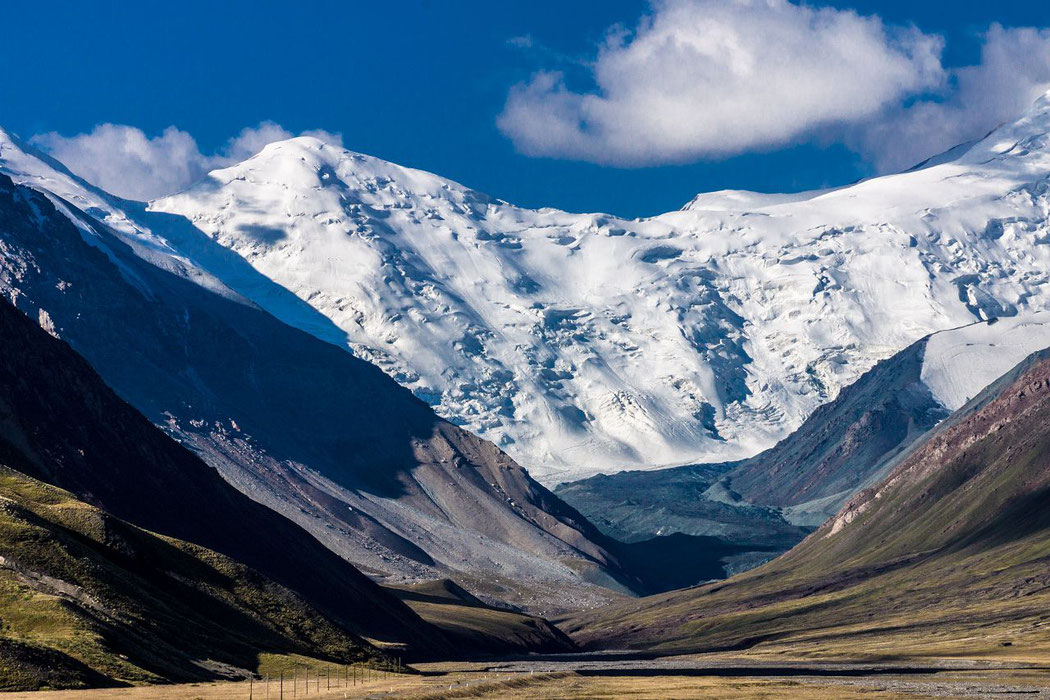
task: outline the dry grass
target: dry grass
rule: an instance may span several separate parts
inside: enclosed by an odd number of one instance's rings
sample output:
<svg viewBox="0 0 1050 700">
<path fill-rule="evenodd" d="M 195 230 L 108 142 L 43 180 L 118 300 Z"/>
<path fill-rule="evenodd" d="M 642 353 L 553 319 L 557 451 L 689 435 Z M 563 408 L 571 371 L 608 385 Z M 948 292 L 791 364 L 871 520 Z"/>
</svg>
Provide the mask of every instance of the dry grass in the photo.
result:
<svg viewBox="0 0 1050 700">
<path fill-rule="evenodd" d="M 475 686 L 428 694 L 407 695 L 405 700 L 435 700 L 449 698 L 495 698 L 541 700 L 570 700 L 577 699 L 616 700 L 628 698 L 635 700 L 666 700 L 676 698 L 704 698 L 747 699 L 764 697 L 825 699 L 842 698 L 846 700 L 870 696 L 872 692 L 836 686 L 818 687 L 789 680 L 767 679 L 747 679 L 697 678 L 672 676 L 637 677 L 627 676 L 589 677 L 569 673 L 547 678 L 541 676 L 480 684 Z M 882 692 L 880 698 L 915 697 Z"/>
<path fill-rule="evenodd" d="M 790 680 L 751 679 L 688 678 L 669 676 L 645 677 L 585 677 L 572 673 L 562 674 L 514 674 L 514 678 L 498 681 L 466 674 L 437 678 L 407 677 L 381 680 L 355 687 L 316 691 L 312 688 L 308 697 L 300 686 L 296 697 L 324 699 L 345 698 L 362 698 L 379 695 L 414 700 L 465 698 L 539 698 L 552 699 L 589 698 L 631 698 L 639 700 L 664 700 L 670 698 L 760 698 L 764 697 L 809 698 L 851 698 L 870 697 L 871 691 L 834 685 L 821 687 Z M 47 691 L 16 693 L 4 696 L 6 700 L 246 700 L 251 696 L 255 700 L 278 700 L 281 696 L 276 683 L 271 683 L 268 697 L 264 683 L 235 682 L 73 691 Z M 879 698 L 916 697 L 880 692 Z M 290 684 L 286 683 L 284 698 L 292 698 Z"/>
<path fill-rule="evenodd" d="M 266 680 L 166 685 L 141 686 L 125 688 L 60 691 L 41 691 L 4 694 L 4 700 L 232 700 L 267 700 L 280 700 L 282 693 L 279 678 Z M 311 676 L 308 691 L 301 671 L 294 686 L 291 676 L 284 678 L 283 698 L 357 698 L 379 693 L 425 692 L 447 686 L 447 682 L 415 675 L 373 672 L 366 681 L 360 677 L 352 685 L 344 686 L 342 678 L 333 677 L 329 688 L 322 674 L 319 690 L 316 676 Z"/>
<path fill-rule="evenodd" d="M 413 675 L 377 673 L 366 682 L 327 689 L 323 676 L 320 690 L 313 679 L 307 695 L 301 674 L 293 694 L 292 682 L 286 678 L 283 693 L 277 680 L 266 681 L 154 686 L 114 689 L 5 694 L 5 700 L 187 700 L 278 700 L 282 698 L 316 698 L 320 700 L 339 698 L 389 697 L 405 700 L 435 700 L 439 698 L 505 698 L 513 700 L 598 699 L 661 700 L 679 698 L 768 698 L 845 699 L 877 697 L 883 699 L 953 696 L 952 689 L 985 690 L 987 695 L 1035 691 L 1050 692 L 1050 673 L 1042 669 L 1002 669 L 880 676 L 841 677 L 829 676 L 765 677 L 761 675 L 733 677 L 675 675 L 626 675 L 592 676 L 570 671 L 546 673 L 497 673 L 480 671 L 477 664 L 428 664 L 429 675 Z"/>
</svg>

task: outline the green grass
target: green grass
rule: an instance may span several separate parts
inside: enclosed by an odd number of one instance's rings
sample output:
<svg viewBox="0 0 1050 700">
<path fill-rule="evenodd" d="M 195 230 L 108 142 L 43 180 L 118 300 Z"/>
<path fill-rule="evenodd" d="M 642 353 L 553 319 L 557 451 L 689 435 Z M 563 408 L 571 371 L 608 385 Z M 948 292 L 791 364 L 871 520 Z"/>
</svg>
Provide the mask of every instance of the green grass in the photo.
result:
<svg viewBox="0 0 1050 700">
<path fill-rule="evenodd" d="M 162 537 L 130 525 L 76 499 L 65 492 L 15 472 L 0 468 L 0 550 L 5 561 L 0 566 L 0 690 L 206 680 L 232 673 L 258 670 L 264 654 L 299 655 L 337 663 L 389 662 L 389 658 L 313 609 L 295 594 L 228 558 L 193 544 Z"/>
</svg>

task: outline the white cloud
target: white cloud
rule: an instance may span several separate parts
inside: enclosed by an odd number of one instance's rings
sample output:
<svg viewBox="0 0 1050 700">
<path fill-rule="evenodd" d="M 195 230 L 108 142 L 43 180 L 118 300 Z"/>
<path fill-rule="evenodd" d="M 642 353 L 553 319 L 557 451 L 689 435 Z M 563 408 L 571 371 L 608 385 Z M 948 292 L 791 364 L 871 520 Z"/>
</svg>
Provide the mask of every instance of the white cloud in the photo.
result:
<svg viewBox="0 0 1050 700">
<path fill-rule="evenodd" d="M 292 138 L 293 134 L 274 122 L 266 121 L 253 128 L 245 128 L 236 136 L 230 139 L 225 150 L 225 156 L 228 161 L 238 162 L 247 159 L 261 151 L 267 144 Z"/>
<path fill-rule="evenodd" d="M 211 170 L 249 158 L 271 142 L 292 138 L 293 134 L 274 122 L 266 121 L 255 127 L 247 127 L 230 140 L 219 153 L 208 155 L 202 153 L 192 135 L 171 126 L 155 137 L 149 137 L 139 128 L 125 125 L 103 124 L 96 126 L 91 132 L 68 137 L 52 132 L 35 136 L 31 140 L 44 149 L 78 175 L 100 188 L 123 198 L 144 201 L 174 193 L 190 185 Z M 318 130 L 301 133 L 341 146 L 341 135 Z"/>
<path fill-rule="evenodd" d="M 582 93 L 569 88 L 561 72 L 540 72 L 511 90 L 497 124 L 523 154 L 577 159 L 626 167 L 689 161 L 781 145 L 822 129 L 865 122 L 907 97 L 941 87 L 947 77 L 939 59 L 943 40 L 911 28 L 886 27 L 878 17 L 865 17 L 851 11 L 798 5 L 784 0 L 658 0 L 632 33 L 613 27 L 591 67 L 596 89 Z"/>
<path fill-rule="evenodd" d="M 865 126 L 847 137 L 847 141 L 874 162 L 881 173 L 900 170 L 961 143 L 979 138 L 995 127 L 1022 114 L 1036 99 L 1050 88 L 1050 29 L 1006 28 L 994 24 L 985 35 L 979 64 L 952 70 L 951 89 L 939 100 L 923 100 L 908 107 L 892 110 L 881 119 Z"/>
<path fill-rule="evenodd" d="M 163 193 L 173 192 L 196 179 L 207 170 L 207 159 L 200 153 L 196 141 L 187 133 L 170 126 L 159 136 L 149 138 L 138 128 L 123 125 L 101 124 L 88 133 L 66 138 L 53 132 L 33 137 L 32 141 L 45 149 L 74 172 L 93 184 L 119 196 L 131 199 L 145 200 Z"/>
</svg>

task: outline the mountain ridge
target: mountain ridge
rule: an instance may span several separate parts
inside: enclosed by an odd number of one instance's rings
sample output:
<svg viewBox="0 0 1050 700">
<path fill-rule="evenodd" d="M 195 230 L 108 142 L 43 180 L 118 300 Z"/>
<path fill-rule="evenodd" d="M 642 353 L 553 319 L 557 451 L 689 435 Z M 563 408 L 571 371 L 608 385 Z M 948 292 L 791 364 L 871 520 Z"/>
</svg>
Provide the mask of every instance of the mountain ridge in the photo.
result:
<svg viewBox="0 0 1050 700">
<path fill-rule="evenodd" d="M 362 635 L 418 647 L 413 653 L 423 653 L 444 643 L 441 637 L 398 601 L 290 521 L 241 494 L 184 447 L 177 444 L 116 395 L 83 359 L 5 300 L 0 300 L 0 333 L 6 349 L 0 367 L 0 383 L 5 388 L 0 401 L 0 458 L 5 466 L 69 492 L 83 500 L 141 528 L 206 547 L 256 569 L 273 580 L 297 591 L 310 603 Z M 0 227 L 7 227 L 2 202 L 5 192 L 0 181 Z"/>
</svg>

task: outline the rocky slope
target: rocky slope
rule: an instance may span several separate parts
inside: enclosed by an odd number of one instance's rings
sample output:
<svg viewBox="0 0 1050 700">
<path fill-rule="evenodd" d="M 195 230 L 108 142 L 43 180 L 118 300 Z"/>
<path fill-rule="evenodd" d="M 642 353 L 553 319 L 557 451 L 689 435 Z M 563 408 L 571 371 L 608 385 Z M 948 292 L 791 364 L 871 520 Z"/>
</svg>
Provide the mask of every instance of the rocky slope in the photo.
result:
<svg viewBox="0 0 1050 700">
<path fill-rule="evenodd" d="M 1048 229 L 1050 158 L 1050 97 L 1043 97 L 1023 118 L 927 166 L 843 188 L 784 197 L 728 192 L 700 195 L 683 210 L 633 222 L 605 215 L 519 209 L 438 177 L 302 138 L 273 144 L 249 161 L 215 172 L 186 192 L 151 203 L 150 211 L 170 215 L 149 225 L 182 255 L 280 318 L 368 359 L 435 407 L 442 415 L 497 443 L 547 484 L 624 468 L 738 460 L 758 453 L 790 434 L 815 410 L 875 365 L 930 333 L 982 320 L 1046 310 L 1050 304 Z M 199 254 L 199 238 L 220 243 L 233 257 Z M 258 284 L 251 270 L 280 286 Z"/>
<path fill-rule="evenodd" d="M 886 479 L 859 494 L 795 549 L 769 564 L 721 583 L 690 589 L 576 617 L 568 625 L 580 640 L 593 646 L 694 650 L 791 647 L 796 653 L 857 655 L 964 653 L 996 653 L 1009 646 L 1026 655 L 1050 650 L 1050 628 L 1045 611 L 1050 595 L 1046 566 L 1050 553 L 1050 352 L 1041 350 L 985 390 L 909 449 Z"/>
<path fill-rule="evenodd" d="M 837 511 L 851 495 L 881 479 L 901 454 L 921 435 L 964 404 L 1030 354 L 1050 346 L 1050 314 L 1042 313 L 994 320 L 934 334 L 879 365 L 854 385 L 844 389 L 833 403 L 818 409 L 802 428 L 771 450 L 734 468 L 728 475 L 729 486 L 749 501 L 789 508 L 789 518 L 818 525 Z"/>
<path fill-rule="evenodd" d="M 446 422 L 377 369 L 345 351 L 274 319 L 130 218 L 135 208 L 88 187 L 59 166 L 8 138 L 0 144 L 0 165 L 32 188 L 0 178 L 0 289 L 22 309 L 81 353 L 122 397 L 197 453 L 238 489 L 301 525 L 331 549 L 373 575 L 390 581 L 417 581 L 453 575 L 474 592 L 541 612 L 603 601 L 614 594 L 597 583 L 622 589 L 616 561 L 599 543 L 601 534 L 495 447 Z M 196 254 L 223 257 L 236 266 L 236 256 L 200 236 Z M 241 262 L 241 272 L 280 297 L 282 290 Z M 315 313 L 318 325 L 331 324 Z"/>
<path fill-rule="evenodd" d="M 64 343 L 53 338 L 5 300 L 0 301 L 0 464 L 70 492 L 76 497 L 106 511 L 96 518 L 115 516 L 150 531 L 207 547 L 249 566 L 299 593 L 304 599 L 356 633 L 380 641 L 411 645 L 415 654 L 447 652 L 442 635 L 424 623 L 404 605 L 290 521 L 241 494 L 192 453 L 165 435 L 106 386 L 92 368 Z M 3 192 L 0 188 L 0 212 L 4 211 Z M 0 213 L 0 230 L 5 228 L 4 214 Z"/>
</svg>

